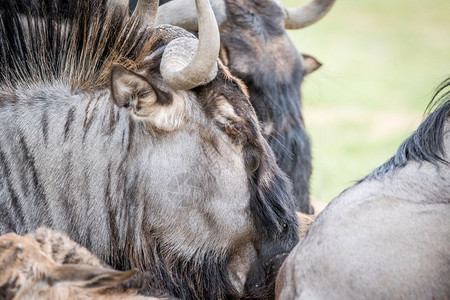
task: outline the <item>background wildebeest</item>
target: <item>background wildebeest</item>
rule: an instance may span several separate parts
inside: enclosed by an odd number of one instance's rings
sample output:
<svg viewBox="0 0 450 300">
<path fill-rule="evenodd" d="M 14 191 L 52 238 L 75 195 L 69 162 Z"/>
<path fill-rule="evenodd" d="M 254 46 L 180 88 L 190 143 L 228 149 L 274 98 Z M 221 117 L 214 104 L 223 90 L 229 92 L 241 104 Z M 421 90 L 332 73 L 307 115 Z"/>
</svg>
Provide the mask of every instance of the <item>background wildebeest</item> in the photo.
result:
<svg viewBox="0 0 450 300">
<path fill-rule="evenodd" d="M 19 299 L 130 299 L 156 299 L 137 295 L 137 290 L 124 290 L 119 284 L 124 283 L 135 275 L 136 271 L 116 271 L 102 266 L 101 262 L 86 249 L 78 245 L 63 234 L 44 228 L 40 228 L 25 236 L 20 236 L 13 233 L 9 233 L 0 237 L 0 299 L 4 300 Z"/>
<path fill-rule="evenodd" d="M 146 6 L 155 6 L 153 2 L 141 2 L 133 16 L 128 17 L 128 10 L 114 3 L 105 6 L 100 0 L 78 1 L 73 14 L 58 11 L 59 1 L 43 1 L 39 7 L 31 7 L 31 15 L 19 13 L 14 1 L 0 1 L 0 230 L 1 234 L 12 231 L 22 235 L 42 225 L 67 233 L 72 239 L 86 247 L 106 263 L 119 270 L 139 269 L 143 274 L 136 284 L 144 284 L 146 294 L 165 293 L 187 299 L 214 299 L 248 297 L 270 297 L 277 268 L 297 242 L 297 225 L 289 180 L 278 167 L 272 151 L 264 138 L 244 87 L 217 59 L 220 44 L 216 21 L 207 0 L 198 1 L 200 13 L 199 40 L 181 28 L 170 26 L 150 27 L 156 9 L 145 11 Z"/>
<path fill-rule="evenodd" d="M 219 26 L 221 41 L 221 58 L 233 74 L 243 80 L 248 87 L 251 101 L 268 137 L 269 143 L 277 158 L 277 163 L 293 182 L 293 192 L 297 209 L 305 213 L 314 213 L 309 198 L 309 184 L 311 173 L 311 155 L 310 142 L 306 133 L 301 108 L 300 86 L 306 73 L 311 72 L 320 65 L 315 59 L 308 55 L 302 57 L 298 52 L 286 33 L 286 29 L 297 29 L 305 27 L 321 19 L 332 7 L 334 0 L 314 0 L 304 6 L 294 9 L 285 8 L 279 1 L 271 0 L 214 0 L 212 4 Z M 198 30 L 193 0 L 173 0 L 160 7 L 156 21 L 160 24 L 173 24 L 194 31 Z"/>
<path fill-rule="evenodd" d="M 392 158 L 354 186 L 345 191 L 330 203 L 328 207 L 319 215 L 306 236 L 289 255 L 279 273 L 277 280 L 277 299 L 450 299 L 450 167 L 449 163 L 450 145 L 450 91 L 443 94 L 442 102 L 401 146 Z M 450 78 L 440 89 L 442 93 L 450 84 Z"/>
</svg>

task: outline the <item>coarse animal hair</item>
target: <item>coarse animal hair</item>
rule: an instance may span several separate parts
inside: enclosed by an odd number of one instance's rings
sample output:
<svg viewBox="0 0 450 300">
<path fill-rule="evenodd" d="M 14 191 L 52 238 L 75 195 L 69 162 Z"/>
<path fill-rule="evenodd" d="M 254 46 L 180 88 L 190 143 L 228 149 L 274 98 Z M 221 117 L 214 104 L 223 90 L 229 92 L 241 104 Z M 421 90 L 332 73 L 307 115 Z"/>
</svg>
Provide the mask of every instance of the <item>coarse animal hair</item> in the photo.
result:
<svg viewBox="0 0 450 300">
<path fill-rule="evenodd" d="M 293 184 L 293 193 L 297 210 L 309 214 L 313 214 L 314 210 L 310 203 L 309 183 L 312 172 L 311 155 L 311 147 L 309 138 L 306 132 L 301 107 L 301 100 L 300 86 L 303 80 L 304 74 L 300 67 L 300 62 L 295 62 L 290 78 L 283 77 L 274 80 L 274 76 L 264 70 L 258 69 L 254 70 L 251 75 L 243 75 L 236 71 L 234 73 L 245 82 L 248 87 L 251 101 L 264 127 L 268 128 L 273 127 L 272 131 L 266 132 L 268 141 L 277 158 L 277 162 L 280 167 L 288 176 Z"/>
<path fill-rule="evenodd" d="M 58 9 L 61 1 L 50 1 L 45 5 L 41 5 L 40 1 L 29 3 L 25 9 L 20 1 L 3 1 L 0 5 L 1 20 L 0 29 L 0 37 L 1 49 L 0 61 L 2 68 L 0 75 L 0 84 L 4 88 L 9 87 L 11 90 L 19 86 L 38 84 L 58 80 L 65 83 L 70 83 L 73 90 L 88 90 L 109 85 L 110 69 L 113 64 L 120 64 L 134 69 L 143 60 L 154 42 L 150 37 L 152 29 L 144 26 L 141 18 L 134 18 L 130 20 L 127 9 L 113 4 L 107 4 L 105 0 L 90 0 L 84 1 L 63 2 L 68 10 L 62 12 Z M 28 13 L 20 13 L 28 10 Z M 16 41 L 19 36 L 20 42 Z"/>
<path fill-rule="evenodd" d="M 303 59 L 290 39 L 284 27 L 283 12 L 276 1 L 269 0 L 257 1 L 226 0 L 227 14 L 227 20 L 220 26 L 223 53 L 221 57 L 226 61 L 233 75 L 241 78 L 248 87 L 251 101 L 267 135 L 269 143 L 276 156 L 278 165 L 286 173 L 293 183 L 293 195 L 297 210 L 312 215 L 314 211 L 310 203 L 310 177 L 312 172 L 310 139 L 307 134 L 301 108 L 302 103 L 300 87 L 306 74 L 306 69 Z"/>
<path fill-rule="evenodd" d="M 139 19 L 129 19 L 127 10 L 98 0 L 79 1 L 72 15 L 59 11 L 55 0 L 34 8 L 46 13 L 23 14 L 13 2 L 0 2 L 0 61 L 2 65 L 0 77 L 0 118 L 2 133 L 0 147 L 0 199 L 7 209 L 0 211 L 0 232 L 11 230 L 23 234 L 42 225 L 64 232 L 109 265 L 122 270 L 136 268 L 143 272 L 128 284 L 146 294 L 169 294 L 186 299 L 255 297 L 266 298 L 272 296 L 274 277 L 278 266 L 298 241 L 296 220 L 289 181 L 276 165 L 272 151 L 262 135 L 242 83 L 234 77 L 219 63 L 217 76 L 211 82 L 188 91 L 175 91 L 163 83 L 159 69 L 166 44 L 177 38 L 193 38 L 191 34 L 179 28 L 164 26 L 149 28 Z M 185 104 L 190 115 L 182 120 L 190 123 L 175 133 L 148 126 L 143 120 L 135 117 L 130 106 L 118 106 L 109 89 L 115 82 L 111 74 L 117 65 L 153 85 L 159 100 L 165 100 L 158 108 L 170 109 L 174 102 Z M 248 257 L 250 270 L 242 291 L 238 291 L 229 274 L 230 258 L 239 257 L 248 243 L 255 248 Z M 191 182 L 210 187 L 198 196 Z M 177 175 L 187 181 L 178 185 Z M 163 212 L 171 215 L 155 220 Z M 212 205 L 219 200 L 218 209 L 212 209 Z M 201 228 L 212 229 L 202 235 Z M 229 207 L 225 200 L 233 202 L 234 207 Z M 188 107 L 191 101 L 196 103 L 196 107 Z M 237 215 L 235 223 L 232 211 Z"/>
<path fill-rule="evenodd" d="M 136 271 L 119 272 L 101 264 L 99 260 L 85 248 L 77 244 L 64 234 L 45 228 L 40 228 L 25 236 L 21 236 L 11 233 L 0 236 L 0 299 L 4 300 L 19 299 L 101 299 L 105 300 L 122 299 L 156 299 L 158 298 L 138 296 L 136 289 L 125 289 L 122 285 L 135 275 Z"/>
</svg>

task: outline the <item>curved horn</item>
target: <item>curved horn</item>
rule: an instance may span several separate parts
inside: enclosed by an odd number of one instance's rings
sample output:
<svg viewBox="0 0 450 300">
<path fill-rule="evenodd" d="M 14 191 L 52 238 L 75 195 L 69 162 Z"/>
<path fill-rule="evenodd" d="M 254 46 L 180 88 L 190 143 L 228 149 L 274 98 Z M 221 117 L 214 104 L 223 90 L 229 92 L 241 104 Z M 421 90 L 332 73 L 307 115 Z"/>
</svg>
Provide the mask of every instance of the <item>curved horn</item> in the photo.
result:
<svg viewBox="0 0 450 300">
<path fill-rule="evenodd" d="M 316 22 L 322 18 L 331 8 L 336 0 L 313 0 L 301 7 L 293 9 L 283 7 L 285 14 L 285 29 L 298 29 L 306 27 Z"/>
<path fill-rule="evenodd" d="M 196 6 L 198 15 L 199 33 L 199 40 L 192 38 L 178 38 L 169 43 L 166 48 L 162 58 L 160 70 L 164 81 L 174 89 L 188 90 L 205 83 L 209 81 L 215 77 L 217 70 L 217 61 L 220 48 L 220 40 L 218 27 L 210 4 L 208 0 L 196 0 Z"/>
<path fill-rule="evenodd" d="M 136 17 L 141 16 L 139 17 L 145 18 L 146 23 L 148 26 L 152 26 L 154 24 L 158 10 L 159 0 L 138 0 L 137 4 L 132 16 L 133 18 Z"/>
<path fill-rule="evenodd" d="M 198 27 L 197 14 L 194 4 L 194 0 L 174 0 L 160 6 L 157 13 L 155 25 L 168 24 L 174 25 L 185 29 L 189 31 L 198 31 Z M 226 8 L 224 0 L 211 0 L 210 2 L 217 22 L 219 26 L 226 18 Z"/>
</svg>

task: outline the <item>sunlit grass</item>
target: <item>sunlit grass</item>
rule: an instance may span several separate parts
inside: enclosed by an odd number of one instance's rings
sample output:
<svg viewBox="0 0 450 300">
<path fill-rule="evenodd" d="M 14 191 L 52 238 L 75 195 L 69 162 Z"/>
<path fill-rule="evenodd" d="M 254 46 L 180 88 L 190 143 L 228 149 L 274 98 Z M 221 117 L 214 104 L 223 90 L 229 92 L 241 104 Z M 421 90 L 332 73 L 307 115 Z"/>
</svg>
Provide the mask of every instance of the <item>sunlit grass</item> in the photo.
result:
<svg viewBox="0 0 450 300">
<path fill-rule="evenodd" d="M 288 32 L 299 51 L 313 55 L 325 65 L 321 69 L 307 77 L 303 85 L 303 106 L 307 129 L 313 142 L 313 161 L 312 196 L 315 201 L 328 202 L 340 192 L 392 156 L 402 141 L 415 129 L 422 119 L 424 110 L 432 95 L 435 87 L 450 74 L 450 0 L 421 1 L 417 0 L 337 0 L 334 8 L 324 19 L 308 28 Z M 303 1 L 286 0 L 287 6 L 292 7 L 307 2 Z"/>
</svg>

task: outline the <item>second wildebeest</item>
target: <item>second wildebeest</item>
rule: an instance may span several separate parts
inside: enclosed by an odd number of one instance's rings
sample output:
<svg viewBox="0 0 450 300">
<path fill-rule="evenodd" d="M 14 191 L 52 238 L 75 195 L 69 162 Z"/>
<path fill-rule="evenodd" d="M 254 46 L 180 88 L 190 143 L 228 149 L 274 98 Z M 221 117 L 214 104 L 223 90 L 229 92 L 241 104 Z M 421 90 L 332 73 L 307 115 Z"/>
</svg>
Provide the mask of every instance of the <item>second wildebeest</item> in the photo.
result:
<svg viewBox="0 0 450 300">
<path fill-rule="evenodd" d="M 251 101 L 277 159 L 277 163 L 293 182 L 293 192 L 297 209 L 302 212 L 312 214 L 313 210 L 309 197 L 309 185 L 312 168 L 310 142 L 306 132 L 301 107 L 301 99 L 300 86 L 305 75 L 321 65 L 312 56 L 301 56 L 287 34 L 286 29 L 297 29 L 305 27 L 321 19 L 332 7 L 334 0 L 314 0 L 304 6 L 294 9 L 288 9 L 277 0 L 213 0 L 212 4 L 219 27 L 221 39 L 221 59 L 230 69 L 232 74 L 243 80 L 248 87 Z M 162 24 L 166 23 L 177 25 L 192 31 L 198 30 L 193 0 L 173 0 L 159 7 L 157 23 Z"/>
<path fill-rule="evenodd" d="M 14 1 L 0 1 L 0 233 L 11 231 L 24 235 L 42 225 L 63 232 L 111 266 L 120 270 L 139 269 L 142 275 L 136 283 L 147 294 L 167 294 L 185 299 L 264 298 L 272 294 L 273 278 L 278 266 L 298 241 L 296 220 L 289 181 L 277 165 L 272 150 L 263 136 L 244 85 L 217 60 L 220 45 L 216 21 L 207 1 L 199 0 L 200 23 L 199 39 L 181 28 L 170 26 L 150 27 L 157 7 L 153 1 L 141 2 L 133 16 L 115 1 L 109 4 L 100 0 L 78 1 L 73 15 L 59 9 L 60 0 L 40 1 L 26 13 L 17 8 Z"/>
<path fill-rule="evenodd" d="M 277 299 L 446 299 L 450 299 L 450 129 L 450 92 L 444 92 L 445 88 L 450 88 L 450 79 L 440 89 L 444 94 L 443 99 L 433 104 L 437 107 L 408 139 L 406 139 L 392 158 L 354 186 L 346 190 L 331 202 L 319 215 L 310 228 L 306 236 L 289 255 L 279 273 L 277 280 Z"/>
</svg>

